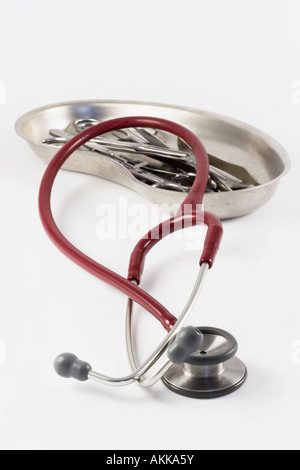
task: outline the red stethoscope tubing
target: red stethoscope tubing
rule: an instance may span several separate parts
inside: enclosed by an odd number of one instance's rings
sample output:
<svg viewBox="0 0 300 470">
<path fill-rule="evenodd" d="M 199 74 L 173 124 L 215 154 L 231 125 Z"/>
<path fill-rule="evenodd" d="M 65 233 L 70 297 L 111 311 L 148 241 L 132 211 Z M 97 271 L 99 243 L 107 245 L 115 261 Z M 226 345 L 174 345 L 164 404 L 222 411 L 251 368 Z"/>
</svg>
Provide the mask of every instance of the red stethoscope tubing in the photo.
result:
<svg viewBox="0 0 300 470">
<path fill-rule="evenodd" d="M 204 147 L 198 138 L 188 129 L 174 122 L 158 118 L 137 116 L 114 119 L 100 123 L 89 128 L 76 135 L 59 150 L 48 165 L 42 180 L 39 193 L 39 210 L 42 223 L 46 232 L 52 241 L 68 258 L 93 275 L 118 289 L 153 315 L 164 327 L 169 332 L 177 320 L 162 304 L 130 280 L 135 279 L 139 283 L 147 253 L 159 240 L 173 231 L 183 228 L 182 222 L 188 222 L 183 225 L 188 226 L 199 224 L 201 220 L 199 213 L 207 183 L 209 167 L 208 158 Z M 54 182 L 58 172 L 67 159 L 81 146 L 93 138 L 111 131 L 129 127 L 143 127 L 159 129 L 176 135 L 184 140 L 192 149 L 195 155 L 197 166 L 196 177 L 193 185 L 182 205 L 182 214 L 160 224 L 155 233 L 159 232 L 159 238 L 151 239 L 151 232 L 138 242 L 131 255 L 129 267 L 129 274 L 127 279 L 102 265 L 86 255 L 69 242 L 59 230 L 54 220 L 51 208 L 51 195 Z M 204 211 L 202 219 L 208 228 L 200 263 L 207 262 L 211 267 L 220 244 L 222 233 L 222 225 L 218 218 L 212 214 Z M 189 207 L 188 213 L 184 212 L 184 207 Z"/>
</svg>

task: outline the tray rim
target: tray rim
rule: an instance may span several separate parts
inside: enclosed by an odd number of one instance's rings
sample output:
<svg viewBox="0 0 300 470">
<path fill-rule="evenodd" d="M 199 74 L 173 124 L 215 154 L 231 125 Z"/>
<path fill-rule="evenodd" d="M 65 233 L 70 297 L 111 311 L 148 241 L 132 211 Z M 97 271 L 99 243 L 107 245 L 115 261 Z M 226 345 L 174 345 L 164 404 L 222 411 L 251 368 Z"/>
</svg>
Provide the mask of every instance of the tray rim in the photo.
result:
<svg viewBox="0 0 300 470">
<path fill-rule="evenodd" d="M 285 148 L 274 138 L 264 131 L 259 129 L 252 125 L 240 120 L 223 114 L 201 109 L 179 105 L 167 104 L 157 102 L 153 102 L 132 100 L 100 99 L 95 100 L 90 99 L 88 100 L 74 100 L 54 103 L 35 108 L 30 111 L 25 113 L 19 117 L 15 123 L 15 130 L 17 134 L 31 144 L 44 146 L 41 142 L 36 142 L 24 135 L 23 128 L 27 122 L 38 114 L 51 109 L 69 106 L 77 106 L 82 104 L 107 105 L 120 105 L 155 106 L 168 109 L 187 112 L 197 115 L 209 115 L 210 117 L 223 120 L 232 125 L 240 127 L 241 129 L 249 132 L 264 140 L 269 147 L 273 148 L 281 160 L 283 167 L 283 171 L 276 177 L 258 186 L 262 188 L 275 183 L 281 179 L 291 168 L 291 160 Z M 245 188 L 245 189 L 238 190 L 244 192 L 253 191 L 253 188 Z"/>
</svg>

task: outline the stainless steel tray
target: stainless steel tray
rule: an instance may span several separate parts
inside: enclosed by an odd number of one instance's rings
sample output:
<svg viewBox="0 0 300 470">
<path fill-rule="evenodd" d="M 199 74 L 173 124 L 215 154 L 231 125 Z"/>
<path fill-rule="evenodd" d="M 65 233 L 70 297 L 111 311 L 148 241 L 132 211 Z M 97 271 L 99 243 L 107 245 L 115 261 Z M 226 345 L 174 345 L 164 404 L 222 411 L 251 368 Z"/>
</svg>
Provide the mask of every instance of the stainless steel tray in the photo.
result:
<svg viewBox="0 0 300 470">
<path fill-rule="evenodd" d="M 244 166 L 260 184 L 254 187 L 228 192 L 209 193 L 205 194 L 204 201 L 205 210 L 213 212 L 222 219 L 240 216 L 250 213 L 267 202 L 273 195 L 279 183 L 280 178 L 290 169 L 290 161 L 286 152 L 278 142 L 263 132 L 249 125 L 234 119 L 206 111 L 182 107 L 142 102 L 112 101 L 98 100 L 94 101 L 82 101 L 61 103 L 38 108 L 20 117 L 16 123 L 16 132 L 22 137 L 26 139 L 32 149 L 47 162 L 52 158 L 57 151 L 57 147 L 40 143 L 47 136 L 49 129 L 56 128 L 65 129 L 71 121 L 83 118 L 90 118 L 102 121 L 118 117 L 139 115 L 160 117 L 174 121 L 185 126 L 198 135 L 208 152 L 229 162 Z M 183 201 L 185 194 L 180 192 L 157 188 L 153 188 L 136 180 L 131 174 L 109 159 L 93 152 L 78 150 L 70 158 L 64 167 L 66 169 L 95 175 L 110 179 L 131 188 L 157 204 L 167 203 L 171 205 Z"/>
</svg>

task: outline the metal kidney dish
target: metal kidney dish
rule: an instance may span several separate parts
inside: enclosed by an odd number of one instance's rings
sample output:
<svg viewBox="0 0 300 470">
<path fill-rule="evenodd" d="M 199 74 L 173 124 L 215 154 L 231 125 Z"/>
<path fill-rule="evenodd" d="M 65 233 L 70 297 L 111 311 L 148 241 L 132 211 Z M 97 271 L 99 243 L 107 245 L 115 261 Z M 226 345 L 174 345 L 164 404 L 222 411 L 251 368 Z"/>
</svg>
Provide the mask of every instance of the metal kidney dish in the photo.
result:
<svg viewBox="0 0 300 470">
<path fill-rule="evenodd" d="M 32 149 L 48 163 L 58 150 L 58 146 L 45 144 L 41 141 L 48 136 L 49 130 L 54 128 L 65 129 L 74 121 L 81 119 L 93 119 L 101 121 L 126 116 L 151 116 L 167 119 L 178 123 L 188 128 L 198 136 L 209 153 L 230 163 L 243 166 L 255 179 L 260 184 L 244 189 L 239 189 L 234 191 L 206 193 L 204 197 L 205 210 L 215 213 L 218 217 L 223 219 L 241 216 L 250 213 L 267 202 L 275 192 L 281 177 L 290 169 L 290 161 L 286 152 L 278 142 L 263 132 L 243 122 L 214 113 L 190 108 L 159 104 L 139 102 L 93 100 L 61 103 L 42 107 L 27 113 L 18 119 L 16 126 L 17 133 L 26 139 Z M 117 182 L 134 190 L 154 203 L 159 204 L 166 203 L 170 205 L 183 202 L 186 194 L 178 191 L 150 186 L 138 180 L 118 163 L 106 157 L 90 151 L 80 149 L 73 154 L 64 166 L 65 169 L 99 176 Z"/>
</svg>

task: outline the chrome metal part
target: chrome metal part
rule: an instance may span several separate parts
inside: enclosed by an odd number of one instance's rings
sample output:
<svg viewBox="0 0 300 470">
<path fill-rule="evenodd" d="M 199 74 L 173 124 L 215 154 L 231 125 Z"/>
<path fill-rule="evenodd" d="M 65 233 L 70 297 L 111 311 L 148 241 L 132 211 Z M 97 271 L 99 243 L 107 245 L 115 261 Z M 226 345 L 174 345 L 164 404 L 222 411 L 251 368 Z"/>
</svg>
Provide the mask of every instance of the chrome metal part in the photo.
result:
<svg viewBox="0 0 300 470">
<path fill-rule="evenodd" d="M 210 155 L 244 168 L 259 185 L 233 191 L 216 192 L 212 190 L 204 195 L 204 208 L 223 219 L 245 215 L 253 211 L 268 201 L 274 194 L 281 178 L 290 169 L 290 161 L 288 155 L 278 142 L 263 132 L 249 125 L 234 119 L 206 111 L 182 107 L 140 102 L 98 100 L 70 102 L 47 106 L 34 110 L 22 116 L 16 123 L 16 132 L 27 140 L 31 148 L 42 158 L 48 162 L 57 151 L 57 146 L 42 143 L 51 128 L 66 129 L 70 122 L 84 119 L 100 121 L 123 116 L 145 115 L 169 119 L 185 126 L 198 135 Z M 65 169 L 96 175 L 109 179 L 128 187 L 157 204 L 181 204 L 186 195 L 183 191 L 153 187 L 138 180 L 119 163 L 106 156 L 99 157 L 96 152 L 80 149 L 75 152 L 65 165 Z M 166 144 L 173 149 L 177 147 L 177 139 L 168 135 Z M 122 131 L 117 131 L 119 141 L 121 136 L 128 141 L 128 135 Z"/>
<path fill-rule="evenodd" d="M 121 377 L 110 377 L 92 370 L 88 374 L 88 379 L 107 385 L 116 386 L 123 386 L 128 385 L 134 382 L 138 382 L 142 387 L 150 387 L 161 378 L 168 369 L 172 365 L 171 361 L 167 360 L 154 372 L 148 377 L 144 377 L 145 374 L 152 369 L 152 368 L 162 356 L 166 350 L 171 340 L 172 340 L 188 317 L 197 299 L 206 276 L 209 266 L 207 263 L 203 263 L 200 268 L 198 275 L 189 298 L 175 325 L 169 333 L 165 337 L 153 352 L 149 358 L 140 366 L 133 368 L 133 372 L 127 376 Z M 130 336 L 127 340 L 127 347 L 131 349 L 131 329 L 130 325 L 127 325 L 126 331 Z"/>
<path fill-rule="evenodd" d="M 188 300 L 176 323 L 156 351 L 155 363 L 166 350 L 170 342 L 182 327 L 190 314 L 197 300 L 204 282 L 207 273 L 209 269 L 209 265 L 207 263 L 203 263 L 200 268 L 195 284 Z M 134 371 L 138 368 L 137 360 L 135 354 L 132 335 L 132 325 L 133 307 L 134 305 L 131 299 L 128 300 L 126 315 L 126 342 L 127 352 L 131 369 Z M 162 378 L 167 369 L 172 366 L 172 361 L 167 360 L 150 378 L 136 380 L 141 387 L 148 387 L 157 381 Z M 161 351 L 160 357 L 157 355 L 157 351 Z"/>
<path fill-rule="evenodd" d="M 197 327 L 204 334 L 204 340 L 200 350 L 190 356 L 185 362 L 172 365 L 164 375 L 162 379 L 165 386 L 176 393 L 185 396 L 195 398 L 214 398 L 230 394 L 242 386 L 247 378 L 247 371 L 245 366 L 242 361 L 235 356 L 237 349 L 237 343 L 234 337 L 223 330 L 206 327 Z"/>
</svg>

